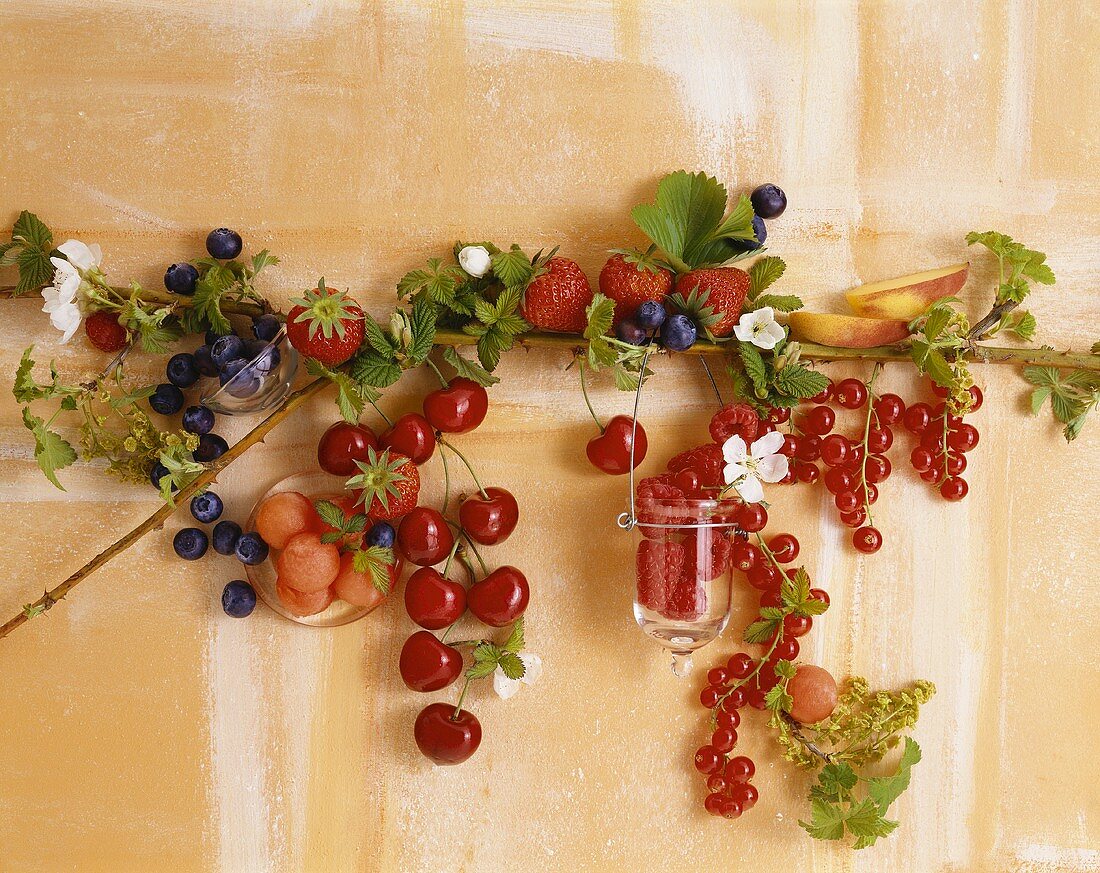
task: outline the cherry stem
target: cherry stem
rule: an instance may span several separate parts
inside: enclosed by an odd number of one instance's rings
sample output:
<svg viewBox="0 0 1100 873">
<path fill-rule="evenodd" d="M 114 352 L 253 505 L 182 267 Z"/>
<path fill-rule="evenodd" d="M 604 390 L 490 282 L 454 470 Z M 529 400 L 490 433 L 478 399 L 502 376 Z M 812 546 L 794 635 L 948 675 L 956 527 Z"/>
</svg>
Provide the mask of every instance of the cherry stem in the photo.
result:
<svg viewBox="0 0 1100 873">
<path fill-rule="evenodd" d="M 725 404 L 713 374 L 704 356 L 699 354 L 699 360 L 709 380 L 717 399 L 720 408 L 725 406 Z"/>
<path fill-rule="evenodd" d="M 425 363 L 434 371 L 440 382 L 443 388 L 448 388 L 449 384 L 435 363 L 429 358 L 425 358 Z"/>
<path fill-rule="evenodd" d="M 446 514 L 448 508 L 450 497 L 451 482 L 449 468 L 446 453 L 441 449 L 439 452 L 443 468 L 445 479 L 445 492 L 440 514 Z"/>
<path fill-rule="evenodd" d="M 454 713 L 451 717 L 450 721 L 456 721 L 461 712 L 463 703 L 465 698 L 471 681 L 469 677 L 466 677 L 463 687 L 456 705 Z"/>
<path fill-rule="evenodd" d="M 447 558 L 442 575 L 446 577 L 456 553 L 461 543 L 461 539 L 456 537 Z M 446 511 L 444 506 L 444 512 Z"/>
<path fill-rule="evenodd" d="M 489 500 L 490 498 L 485 489 L 481 484 L 474 469 L 466 457 L 451 443 L 441 437 L 437 437 L 437 441 L 441 447 L 445 447 L 454 453 L 465 466 L 469 472 L 477 488 L 485 500 Z"/>
<path fill-rule="evenodd" d="M 590 413 L 601 434 L 605 433 L 605 428 L 598 417 L 591 402 L 589 395 L 587 391 L 585 376 L 585 365 L 584 361 L 579 361 L 578 372 L 579 372 L 581 389 L 585 402 Z"/>
<path fill-rule="evenodd" d="M 393 427 L 393 422 L 386 414 L 378 405 L 375 401 L 371 400 L 370 404 L 386 423 L 388 426 Z"/>
</svg>

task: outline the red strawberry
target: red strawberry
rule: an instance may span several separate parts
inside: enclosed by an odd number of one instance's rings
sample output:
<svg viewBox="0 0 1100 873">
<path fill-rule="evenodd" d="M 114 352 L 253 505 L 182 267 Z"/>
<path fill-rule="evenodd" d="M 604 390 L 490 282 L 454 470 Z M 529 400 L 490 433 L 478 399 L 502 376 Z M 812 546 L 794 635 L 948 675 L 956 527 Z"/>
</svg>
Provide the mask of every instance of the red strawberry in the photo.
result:
<svg viewBox="0 0 1100 873">
<path fill-rule="evenodd" d="M 555 256 L 546 263 L 544 272 L 528 284 L 521 307 L 521 315 L 536 328 L 555 331 L 581 333 L 587 325 L 586 309 L 593 299 L 593 293 L 587 278 L 575 261 Z"/>
<path fill-rule="evenodd" d="M 420 486 L 419 472 L 415 464 L 407 456 L 388 450 L 379 453 L 373 448 L 369 448 L 367 462 L 355 461 L 361 472 L 347 480 L 347 487 L 355 492 L 355 505 L 363 504 L 363 511 L 373 520 L 391 520 L 405 515 L 417 505 Z"/>
<path fill-rule="evenodd" d="M 683 452 L 673 457 L 668 464 L 668 469 L 675 473 L 685 469 L 691 469 L 698 473 L 700 478 L 700 487 L 715 487 L 722 484 L 722 472 L 725 464 L 721 447 L 714 443 L 708 443 Z"/>
<path fill-rule="evenodd" d="M 670 271 L 661 267 L 646 253 L 634 251 L 617 251 L 603 266 L 599 278 L 599 287 L 601 292 L 617 303 L 613 322 L 617 324 L 625 318 L 633 317 L 639 305 L 648 300 L 662 302 L 672 289 L 673 275 Z"/>
<path fill-rule="evenodd" d="M 677 542 L 645 539 L 639 544 L 636 561 L 638 602 L 645 608 L 662 613 L 667 601 L 667 592 L 682 576 L 686 555 L 684 546 Z"/>
<path fill-rule="evenodd" d="M 760 419 L 756 411 L 746 403 L 733 403 L 725 406 L 713 415 L 709 426 L 710 434 L 716 443 L 723 444 L 733 435 L 739 435 L 748 446 L 757 438 Z"/>
<path fill-rule="evenodd" d="M 110 353 L 120 351 L 128 343 L 128 334 L 126 329 L 119 323 L 117 315 L 104 311 L 96 311 L 86 319 L 84 325 L 86 333 L 91 344 L 102 351 Z"/>
<path fill-rule="evenodd" d="M 286 321 L 287 335 L 292 346 L 301 354 L 315 359 L 325 366 L 331 367 L 344 363 L 356 352 L 364 336 L 363 311 L 345 292 L 327 289 L 322 278 L 317 289 L 306 292 L 303 298 L 294 299 Z"/>
<path fill-rule="evenodd" d="M 725 337 L 731 334 L 740 317 L 743 304 L 750 286 L 749 273 L 734 267 L 697 269 L 680 275 L 676 283 L 677 299 L 676 303 L 686 310 L 686 314 L 693 315 L 716 337 Z M 703 313 L 708 308 L 711 313 Z"/>
</svg>

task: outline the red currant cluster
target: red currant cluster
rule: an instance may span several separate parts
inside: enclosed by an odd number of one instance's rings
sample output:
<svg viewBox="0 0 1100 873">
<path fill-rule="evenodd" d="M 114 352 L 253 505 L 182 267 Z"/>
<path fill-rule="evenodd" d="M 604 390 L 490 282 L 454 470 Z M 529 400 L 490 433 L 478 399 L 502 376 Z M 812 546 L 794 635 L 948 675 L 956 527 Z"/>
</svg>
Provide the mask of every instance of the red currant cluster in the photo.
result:
<svg viewBox="0 0 1100 873">
<path fill-rule="evenodd" d="M 799 543 L 793 535 L 784 532 L 756 545 L 739 538 L 734 540 L 733 565 L 744 574 L 749 584 L 760 592 L 761 619 L 768 622 L 761 644 L 767 651 L 757 659 L 744 652 L 735 653 L 724 665 L 713 668 L 707 673 L 707 683 L 700 694 L 700 704 L 710 711 L 710 742 L 697 750 L 694 757 L 695 768 L 706 777 L 708 793 L 703 806 L 712 815 L 735 819 L 757 802 L 758 792 L 751 780 L 755 772 L 754 761 L 743 755 L 731 755 L 737 743 L 742 709 L 747 705 L 760 710 L 768 708 L 767 695 L 781 680 L 775 668 L 780 661 L 793 661 L 799 654 L 799 639 L 812 628 L 812 617 L 798 609 L 794 573 L 784 566 L 794 561 L 799 552 Z M 824 589 L 810 588 L 808 598 L 828 607 L 829 599 Z"/>
<path fill-rule="evenodd" d="M 933 386 L 933 392 L 940 400 L 934 407 L 924 402 L 915 403 L 905 411 L 904 426 L 919 439 L 919 443 L 911 452 L 910 463 L 924 481 L 936 487 L 945 500 L 956 501 L 963 499 L 968 491 L 968 485 L 961 475 L 967 465 L 965 454 L 977 446 L 979 439 L 978 428 L 964 421 L 962 415 L 953 415 L 946 405 L 948 391 L 938 386 Z M 983 394 L 977 386 L 970 386 L 966 412 L 978 411 L 983 402 Z"/>
</svg>

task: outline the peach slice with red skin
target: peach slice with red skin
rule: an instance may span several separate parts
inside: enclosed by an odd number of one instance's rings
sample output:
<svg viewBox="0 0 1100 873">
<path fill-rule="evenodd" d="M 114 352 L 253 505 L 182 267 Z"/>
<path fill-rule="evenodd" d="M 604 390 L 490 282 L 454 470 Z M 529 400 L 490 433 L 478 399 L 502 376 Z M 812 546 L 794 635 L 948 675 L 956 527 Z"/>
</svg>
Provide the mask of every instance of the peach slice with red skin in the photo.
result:
<svg viewBox="0 0 1100 873">
<path fill-rule="evenodd" d="M 863 285 L 846 292 L 846 299 L 854 314 L 863 317 L 881 319 L 911 320 L 927 309 L 930 304 L 940 299 L 956 295 L 967 281 L 969 263 L 961 263 L 914 274 Z"/>
<path fill-rule="evenodd" d="M 905 320 L 868 318 L 838 314 L 798 311 L 790 313 L 788 320 L 792 334 L 797 339 L 827 345 L 852 348 L 867 348 L 901 342 L 909 336 L 908 324 Z"/>
</svg>

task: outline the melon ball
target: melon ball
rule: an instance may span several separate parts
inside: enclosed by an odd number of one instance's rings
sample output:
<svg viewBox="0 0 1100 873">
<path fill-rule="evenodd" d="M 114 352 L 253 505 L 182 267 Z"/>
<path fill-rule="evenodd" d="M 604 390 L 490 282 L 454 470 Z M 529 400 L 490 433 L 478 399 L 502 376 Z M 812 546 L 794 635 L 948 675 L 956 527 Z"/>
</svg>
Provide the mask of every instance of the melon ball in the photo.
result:
<svg viewBox="0 0 1100 873">
<path fill-rule="evenodd" d="M 325 610 L 334 601 L 334 595 L 331 588 L 325 588 L 319 591 L 310 593 L 299 591 L 284 584 L 280 579 L 276 580 L 276 590 L 280 600 L 288 612 L 301 617 L 317 614 Z"/>
<path fill-rule="evenodd" d="M 256 516 L 256 529 L 267 543 L 274 549 L 283 549 L 291 538 L 304 532 L 319 530 L 322 524 L 310 500 L 299 492 L 289 491 L 271 495 L 262 502 Z"/>
<path fill-rule="evenodd" d="M 313 532 L 299 533 L 290 539 L 276 561 L 278 575 L 282 583 L 303 593 L 315 593 L 329 587 L 335 579 L 340 569 L 340 552 L 334 544 L 322 543 L 319 534 Z"/>
</svg>

